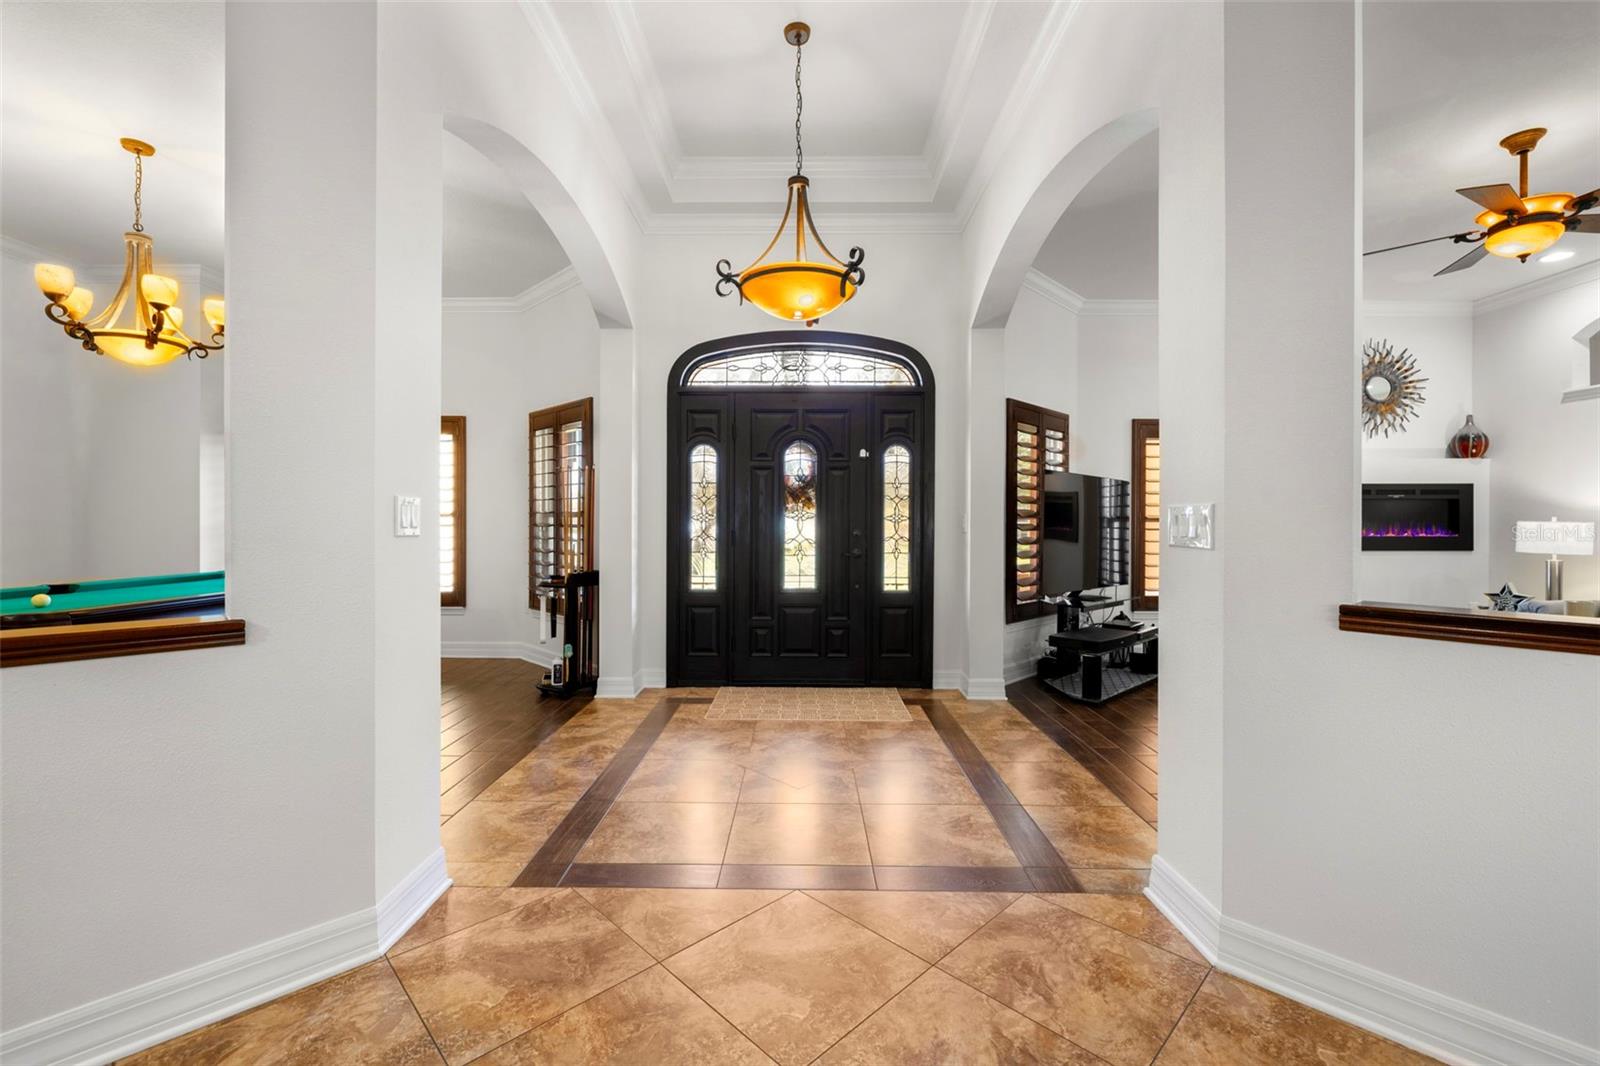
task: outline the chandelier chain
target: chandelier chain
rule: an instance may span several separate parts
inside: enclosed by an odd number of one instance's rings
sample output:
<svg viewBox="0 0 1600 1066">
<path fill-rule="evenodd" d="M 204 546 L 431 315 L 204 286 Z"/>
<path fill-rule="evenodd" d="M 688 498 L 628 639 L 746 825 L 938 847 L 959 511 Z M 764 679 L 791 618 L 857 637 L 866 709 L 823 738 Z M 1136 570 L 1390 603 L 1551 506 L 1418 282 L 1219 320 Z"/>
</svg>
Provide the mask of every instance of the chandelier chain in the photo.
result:
<svg viewBox="0 0 1600 1066">
<path fill-rule="evenodd" d="M 796 176 L 801 175 L 803 168 L 803 153 L 801 135 L 801 119 L 803 108 L 803 98 L 801 86 L 801 61 L 802 45 L 796 44 L 796 57 L 795 78 L 796 100 L 795 136 L 796 144 Z"/>
<path fill-rule="evenodd" d="M 134 209 L 135 215 L 132 229 L 136 232 L 143 232 L 142 219 L 142 156 L 135 153 L 135 168 Z"/>
</svg>

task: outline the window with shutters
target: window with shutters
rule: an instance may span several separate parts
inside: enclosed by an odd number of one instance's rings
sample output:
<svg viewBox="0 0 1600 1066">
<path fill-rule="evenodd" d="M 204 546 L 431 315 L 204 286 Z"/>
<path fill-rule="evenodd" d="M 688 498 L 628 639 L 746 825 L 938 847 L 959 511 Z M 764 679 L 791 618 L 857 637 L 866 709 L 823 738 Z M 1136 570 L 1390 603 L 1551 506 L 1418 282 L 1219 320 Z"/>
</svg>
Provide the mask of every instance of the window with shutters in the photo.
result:
<svg viewBox="0 0 1600 1066">
<path fill-rule="evenodd" d="M 592 519 L 593 459 L 592 397 L 531 413 L 529 419 L 530 494 L 529 499 L 529 606 L 539 607 L 538 586 L 544 579 L 593 568 L 593 524 Z"/>
<path fill-rule="evenodd" d="M 1005 560 L 1007 622 L 1012 622 L 1040 616 L 1047 608 L 1041 601 L 1040 579 L 1042 523 L 1042 484 L 1045 474 L 1066 472 L 1068 465 L 1068 415 L 1008 398 L 1006 412 L 1006 449 L 1004 478 L 1007 487 Z"/>
<path fill-rule="evenodd" d="M 440 540 L 439 545 L 439 574 L 441 607 L 466 607 L 466 416 L 442 416 L 438 447 Z"/>
<path fill-rule="evenodd" d="M 1160 488 L 1161 476 L 1159 419 L 1134 419 L 1132 438 L 1133 545 L 1132 606 L 1134 610 L 1158 610 L 1160 578 Z"/>
</svg>

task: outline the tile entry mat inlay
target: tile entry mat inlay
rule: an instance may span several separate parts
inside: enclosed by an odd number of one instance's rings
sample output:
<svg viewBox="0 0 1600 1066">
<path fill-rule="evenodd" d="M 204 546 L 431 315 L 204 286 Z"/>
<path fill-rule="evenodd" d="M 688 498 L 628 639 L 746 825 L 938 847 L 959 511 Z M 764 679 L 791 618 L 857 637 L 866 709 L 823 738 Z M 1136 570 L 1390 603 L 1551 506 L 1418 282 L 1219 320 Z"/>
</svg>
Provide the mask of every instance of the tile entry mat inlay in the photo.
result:
<svg viewBox="0 0 1600 1066">
<path fill-rule="evenodd" d="M 717 692 L 705 716 L 707 720 L 749 720 L 902 722 L 913 720 L 897 690 L 890 688 L 722 687 Z"/>
</svg>

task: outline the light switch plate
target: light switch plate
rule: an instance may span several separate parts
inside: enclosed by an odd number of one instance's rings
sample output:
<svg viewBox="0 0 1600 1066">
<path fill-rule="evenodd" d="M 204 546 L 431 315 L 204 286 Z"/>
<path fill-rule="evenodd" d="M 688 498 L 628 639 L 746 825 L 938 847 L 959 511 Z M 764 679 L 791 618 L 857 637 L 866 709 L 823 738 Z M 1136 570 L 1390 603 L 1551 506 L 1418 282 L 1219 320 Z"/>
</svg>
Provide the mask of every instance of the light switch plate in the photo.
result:
<svg viewBox="0 0 1600 1066">
<path fill-rule="evenodd" d="M 1171 546 L 1209 550 L 1214 548 L 1214 504 L 1167 505 L 1165 509 L 1166 515 L 1167 544 Z"/>
<path fill-rule="evenodd" d="M 399 537 L 419 537 L 421 530 L 421 514 L 422 502 L 420 497 L 398 495 L 394 496 L 394 536 Z"/>
</svg>

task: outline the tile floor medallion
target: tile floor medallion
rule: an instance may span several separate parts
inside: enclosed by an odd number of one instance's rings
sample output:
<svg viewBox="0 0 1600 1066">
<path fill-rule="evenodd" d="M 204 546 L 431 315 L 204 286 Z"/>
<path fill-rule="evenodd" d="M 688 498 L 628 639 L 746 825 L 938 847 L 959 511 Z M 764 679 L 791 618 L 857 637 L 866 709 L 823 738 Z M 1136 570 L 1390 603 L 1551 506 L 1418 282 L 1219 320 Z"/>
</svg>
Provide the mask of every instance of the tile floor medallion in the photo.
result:
<svg viewBox="0 0 1600 1066">
<path fill-rule="evenodd" d="M 1219 974 L 1143 896 L 1154 846 L 1154 691 L 1097 709 L 1064 706 L 1021 684 L 1003 701 L 967 702 L 955 693 L 878 690 L 687 689 L 645 692 L 637 700 L 531 699 L 531 667 L 515 661 L 447 660 L 441 711 L 441 836 L 453 885 L 380 959 L 123 1060 L 145 1066 L 565 1066 L 999 1066 L 1416 1066 L 1425 1057 L 1250 984 Z"/>
<path fill-rule="evenodd" d="M 719 688 L 705 716 L 706 720 L 867 721 L 910 721 L 912 717 L 896 689 L 888 688 L 726 687 Z"/>
</svg>

